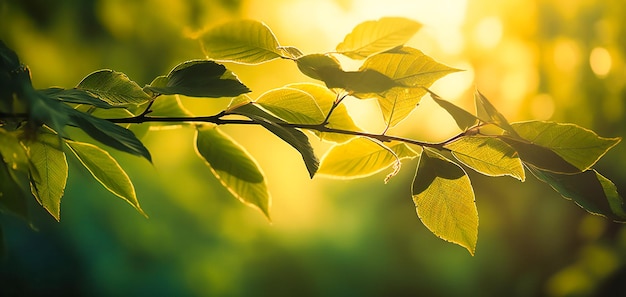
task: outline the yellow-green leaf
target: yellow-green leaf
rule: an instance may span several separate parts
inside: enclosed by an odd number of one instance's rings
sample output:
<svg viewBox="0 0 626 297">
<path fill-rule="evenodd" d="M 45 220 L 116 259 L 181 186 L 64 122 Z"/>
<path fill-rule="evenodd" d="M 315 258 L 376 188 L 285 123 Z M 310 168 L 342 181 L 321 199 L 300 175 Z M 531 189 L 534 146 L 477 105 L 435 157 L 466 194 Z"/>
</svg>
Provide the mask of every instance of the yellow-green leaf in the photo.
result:
<svg viewBox="0 0 626 297">
<path fill-rule="evenodd" d="M 437 104 L 448 112 L 453 118 L 457 124 L 460 129 L 464 131 L 474 126 L 478 123 L 479 119 L 474 115 L 467 111 L 455 105 L 449 101 L 443 99 L 434 93 L 429 91 L 431 97 Z"/>
<path fill-rule="evenodd" d="M 379 72 L 392 79 L 398 86 L 377 94 L 369 93 L 354 94 L 360 98 L 377 98 L 382 110 L 385 120 L 392 127 L 408 116 L 417 105 L 426 93 L 426 88 L 430 87 L 434 82 L 448 74 L 459 71 L 458 69 L 452 68 L 437 62 L 417 49 L 407 47 L 403 47 L 375 55 L 368 58 L 360 68 L 362 71 L 367 69 Z"/>
<path fill-rule="evenodd" d="M 390 146 L 386 147 L 381 143 L 373 141 L 367 138 L 357 137 L 345 143 L 336 145 L 330 148 L 322 158 L 318 173 L 328 176 L 338 178 L 359 178 L 372 175 L 381 171 L 397 163 L 402 159 L 415 157 L 419 154 L 413 150 L 404 143 L 392 143 Z"/>
<path fill-rule="evenodd" d="M 303 91 L 312 96 L 321 110 L 323 115 L 322 120 L 324 119 L 330 110 L 333 104 L 337 99 L 337 95 L 322 85 L 309 83 L 294 83 L 286 86 L 286 87 Z M 333 111 L 328 121 L 327 127 L 334 129 L 357 131 L 363 130 L 355 124 L 352 118 L 348 113 L 344 104 L 339 104 Z M 318 131 L 314 131 L 321 139 L 332 142 L 341 143 L 354 138 L 354 136 L 334 133 L 319 133 Z"/>
<path fill-rule="evenodd" d="M 260 168 L 249 153 L 240 145 L 228 136 L 220 131 L 216 126 L 203 125 L 197 127 L 196 142 L 196 148 L 198 153 L 206 162 L 212 172 L 224 187 L 234 196 L 245 204 L 261 210 L 269 220 L 270 196 L 263 175 Z"/>
<path fill-rule="evenodd" d="M 479 119 L 484 122 L 493 124 L 506 131 L 511 135 L 516 136 L 516 132 L 511 126 L 507 120 L 483 94 L 476 89 L 475 96 L 476 114 Z"/>
<path fill-rule="evenodd" d="M 447 241 L 461 245 L 474 255 L 478 234 L 478 216 L 473 189 L 468 176 L 462 168 L 434 151 L 425 150 L 421 155 L 415 178 L 412 187 L 412 194 L 418 216 L 424 225 L 437 236 Z"/>
<path fill-rule="evenodd" d="M 106 69 L 93 72 L 86 77 L 78 84 L 77 88 L 79 89 L 88 91 L 107 103 L 113 106 L 118 106 L 137 105 L 145 103 L 151 100 L 151 98 L 139 85 L 130 79 L 123 73 L 107 69 Z"/>
<path fill-rule="evenodd" d="M 141 208 L 137 199 L 134 187 L 129 177 L 116 160 L 106 151 L 92 144 L 74 141 L 66 140 L 66 144 L 78 159 L 83 166 L 87 169 L 96 180 L 110 192 L 126 201 L 130 204 L 142 214 L 147 216 Z"/>
<path fill-rule="evenodd" d="M 566 161 L 582 171 L 586 171 L 592 166 L 610 149 L 620 142 L 621 138 L 605 138 L 598 136 L 595 132 L 581 127 L 574 124 L 535 121 L 510 124 L 517 133 L 521 137 L 536 145 L 552 150 Z"/>
<path fill-rule="evenodd" d="M 155 100 L 151 108 L 152 112 L 150 114 L 151 117 L 193 117 L 193 114 L 188 110 L 183 105 L 179 95 L 175 95 L 173 96 L 161 96 L 156 99 Z M 170 128 L 190 124 L 185 122 L 154 122 L 150 124 L 150 128 L 156 130 Z"/>
<path fill-rule="evenodd" d="M 385 51 L 404 44 L 423 26 L 419 23 L 409 19 L 398 17 L 385 17 L 378 20 L 363 22 L 355 27 L 336 48 L 336 51 L 353 59 L 363 59 L 373 54 Z"/>
<path fill-rule="evenodd" d="M 28 143 L 28 154 L 32 168 L 31 171 L 31 191 L 38 201 L 57 221 L 60 220 L 60 204 L 66 184 L 68 175 L 68 167 L 65 154 L 61 149 L 61 138 L 57 135 L 46 133 L 40 133 L 35 141 Z"/>
<path fill-rule="evenodd" d="M 523 181 L 525 180 L 525 172 L 521 161 L 515 150 L 510 146 L 497 138 L 476 136 L 461 137 L 455 141 L 445 145 L 445 148 L 450 149 L 457 160 L 480 173 L 490 176 L 502 176 L 507 175 Z"/>
<path fill-rule="evenodd" d="M 211 29 L 202 35 L 200 39 L 207 54 L 208 58 L 220 61 L 226 61 L 237 62 L 247 64 L 257 64 L 272 60 L 281 57 L 283 52 L 279 47 L 279 43 L 269 27 L 260 22 L 251 20 L 240 20 L 226 23 Z"/>
<path fill-rule="evenodd" d="M 288 123 L 301 124 L 321 124 L 324 119 L 324 115 L 312 96 L 301 90 L 286 87 L 271 90 L 261 95 L 256 101 L 256 103 Z"/>
</svg>

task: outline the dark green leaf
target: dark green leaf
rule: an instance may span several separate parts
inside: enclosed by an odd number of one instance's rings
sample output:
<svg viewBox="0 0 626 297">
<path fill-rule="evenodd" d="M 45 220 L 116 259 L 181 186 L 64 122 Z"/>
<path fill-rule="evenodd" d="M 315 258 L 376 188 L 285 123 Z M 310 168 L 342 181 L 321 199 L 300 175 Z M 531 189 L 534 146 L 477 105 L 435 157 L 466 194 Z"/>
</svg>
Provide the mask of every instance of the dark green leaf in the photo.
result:
<svg viewBox="0 0 626 297">
<path fill-rule="evenodd" d="M 0 160 L 0 209 L 8 211 L 25 219 L 28 219 L 28 208 L 27 199 L 31 196 L 24 190 L 24 186 L 28 184 L 28 178 L 26 173 L 20 172 L 16 172 L 7 165 L 4 161 Z M 15 178 L 20 177 L 22 185 L 18 184 Z"/>
<path fill-rule="evenodd" d="M 565 198 L 570 199 L 587 211 L 593 214 L 601 215 L 618 222 L 626 222 L 626 210 L 623 198 L 618 194 L 617 189 L 612 182 L 594 170 L 589 170 L 575 174 L 561 174 L 538 169 L 531 166 L 530 170 L 537 178 L 547 183 Z"/>
<path fill-rule="evenodd" d="M 582 171 L 565 160 L 553 151 L 542 146 L 523 140 L 512 138 L 505 136 L 501 136 L 500 139 L 505 142 L 516 150 L 523 163 L 530 164 L 541 169 L 553 172 L 566 173 L 577 173 Z"/>
<path fill-rule="evenodd" d="M 220 182 L 238 199 L 244 203 L 260 209 L 269 219 L 270 196 L 262 173 L 259 166 L 245 149 L 228 136 L 219 131 L 217 127 L 208 125 L 198 126 L 196 137 L 196 146 L 198 154 L 205 160 L 213 173 Z"/>
<path fill-rule="evenodd" d="M 167 77 L 161 77 L 145 88 L 155 93 L 167 95 L 177 94 L 194 97 L 209 97 L 213 98 L 226 97 L 233 97 L 250 91 L 246 86 L 239 81 L 235 75 L 224 66 L 213 61 L 205 60 L 197 60 L 193 61 L 188 61 L 178 65 L 169 73 Z"/>
<path fill-rule="evenodd" d="M 87 91 L 79 89 L 47 88 L 49 89 L 38 90 L 41 92 L 51 97 L 67 103 L 84 104 L 91 105 L 100 108 L 110 108 L 115 107 L 97 97 Z"/>
<path fill-rule="evenodd" d="M 281 124 L 285 124 L 285 122 L 271 115 L 257 107 L 253 104 L 249 103 L 231 110 L 230 113 L 242 115 L 247 117 L 256 122 L 277 136 L 297 150 L 301 155 L 311 178 L 313 177 L 319 167 L 319 162 L 307 137 L 304 133 L 297 129 L 279 125 Z"/>
<path fill-rule="evenodd" d="M 106 120 L 94 117 L 67 107 L 67 111 L 70 116 L 72 124 L 80 128 L 81 129 L 94 139 L 104 144 L 121 151 L 146 158 L 147 160 L 151 161 L 150 153 L 140 140 L 129 130 Z"/>
<path fill-rule="evenodd" d="M 123 73 L 107 69 L 94 72 L 85 77 L 78 85 L 77 88 L 88 91 L 109 104 L 115 106 L 140 105 L 153 99 L 144 91 L 143 91 L 141 87 L 131 80 Z"/>
</svg>

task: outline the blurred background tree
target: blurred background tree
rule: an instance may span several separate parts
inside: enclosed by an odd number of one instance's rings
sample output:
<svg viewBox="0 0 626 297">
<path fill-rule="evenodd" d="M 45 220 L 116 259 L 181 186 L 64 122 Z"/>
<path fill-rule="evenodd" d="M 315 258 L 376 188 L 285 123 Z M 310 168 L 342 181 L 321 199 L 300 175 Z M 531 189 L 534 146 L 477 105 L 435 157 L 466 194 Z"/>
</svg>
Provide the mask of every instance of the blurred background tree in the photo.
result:
<svg viewBox="0 0 626 297">
<path fill-rule="evenodd" d="M 232 136 L 249 149 L 265 170 L 273 197 L 272 224 L 231 197 L 197 160 L 189 140 L 193 132 L 184 130 L 149 132 L 143 140 L 153 153 L 154 165 L 122 154 L 118 156 L 133 179 L 143 208 L 151 216 L 147 220 L 123 202 L 101 189 L 78 166 L 72 167 L 62 209 L 63 217 L 59 224 L 43 213 L 35 213 L 34 229 L 12 216 L 0 216 L 8 250 L 0 263 L 0 292 L 4 295 L 33 295 L 274 296 L 542 296 L 619 296 L 626 291 L 626 227 L 588 214 L 531 177 L 523 184 L 509 178 L 489 179 L 473 174 L 480 219 L 480 232 L 476 257 L 469 257 L 464 249 L 439 240 L 419 223 L 407 186 L 415 173 L 408 166 L 385 186 L 383 174 L 357 181 L 309 179 L 295 152 L 262 130 L 252 127 L 224 127 Z M 409 44 L 448 65 L 467 70 L 440 80 L 432 88 L 444 97 L 472 111 L 472 92 L 478 87 L 511 121 L 535 119 L 577 123 L 608 137 L 625 136 L 626 8 L 620 1 L 560 0 L 509 1 L 465 0 L 427 1 L 284 0 L 86 1 L 0 0 L 0 36 L 32 70 L 34 87 L 73 86 L 89 73 L 102 67 L 121 71 L 142 85 L 184 60 L 204 58 L 199 43 L 189 38 L 209 27 L 231 19 L 250 18 L 268 23 L 283 45 L 295 45 L 307 53 L 330 51 L 357 23 L 386 16 L 405 16 L 424 23 L 425 27 Z M 258 66 L 228 65 L 254 91 L 252 97 L 290 82 L 308 80 L 286 61 L 275 61 Z M 432 141 L 448 138 L 455 130 L 453 121 L 426 99 L 421 108 L 395 130 L 399 134 Z M 622 144 L 610 151 L 596 167 L 622 190 L 626 189 L 626 147 Z M 374 130 L 384 127 L 368 102 L 346 101 L 361 127 Z M 201 101 L 185 98 L 185 104 L 197 114 L 208 114 L 223 109 L 229 100 Z M 327 144 L 315 143 L 319 155 Z"/>
</svg>

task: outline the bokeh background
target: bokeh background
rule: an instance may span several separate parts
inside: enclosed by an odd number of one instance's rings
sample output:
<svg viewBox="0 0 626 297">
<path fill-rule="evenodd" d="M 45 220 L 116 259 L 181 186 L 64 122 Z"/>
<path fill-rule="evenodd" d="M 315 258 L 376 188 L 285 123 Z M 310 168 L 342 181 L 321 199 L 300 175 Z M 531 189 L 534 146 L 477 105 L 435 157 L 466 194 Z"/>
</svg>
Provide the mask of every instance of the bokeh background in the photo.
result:
<svg viewBox="0 0 626 297">
<path fill-rule="evenodd" d="M 95 183 L 86 171 L 70 163 L 70 181 L 63 199 L 60 223 L 34 207 L 34 227 L 8 215 L 0 215 L 7 250 L 0 262 L 0 296 L 517 296 L 626 296 L 626 227 L 585 212 L 530 176 L 523 184 L 511 178 L 487 178 L 471 173 L 480 217 L 479 240 L 474 258 L 462 248 L 436 238 L 419 222 L 409 193 L 416 162 L 405 163 L 400 174 L 384 185 L 384 173 L 356 181 L 309 179 L 297 152 L 265 131 L 252 127 L 223 127 L 225 131 L 245 146 L 265 170 L 272 195 L 271 224 L 257 211 L 240 204 L 223 189 L 194 153 L 191 129 L 151 131 L 143 139 L 153 154 L 154 163 L 115 153 L 132 178 L 148 220 Z M 512 121 L 535 119 L 577 123 L 608 137 L 625 136 L 626 73 L 626 7 L 621 0 L 450 0 L 440 1 L 362 0 L 215 0 L 211 1 L 123 0 L 0 0 L 0 37 L 30 66 L 35 87 L 72 87 L 93 70 L 107 68 L 122 71 L 142 86 L 184 60 L 204 58 L 199 44 L 190 37 L 211 26 L 233 19 L 252 18 L 270 25 L 282 45 L 294 45 L 306 53 L 329 52 L 360 22 L 387 16 L 404 16 L 424 23 L 425 27 L 408 43 L 443 63 L 466 71 L 443 77 L 432 88 L 444 97 L 472 111 L 472 93 L 478 88 Z M 228 65 L 253 91 L 252 98 L 286 83 L 308 81 L 289 61 L 274 61 L 258 66 Z M 415 114 L 391 132 L 425 140 L 438 141 L 456 133 L 453 120 L 425 98 Z M 626 147 L 623 143 L 609 152 L 595 167 L 615 182 L 623 196 L 626 189 Z M 371 102 L 354 100 L 346 102 L 359 125 L 375 132 L 384 127 Z M 184 98 L 184 102 L 195 114 L 212 114 L 226 107 L 228 99 L 204 100 Z M 319 156 L 329 146 L 312 139 Z"/>
</svg>

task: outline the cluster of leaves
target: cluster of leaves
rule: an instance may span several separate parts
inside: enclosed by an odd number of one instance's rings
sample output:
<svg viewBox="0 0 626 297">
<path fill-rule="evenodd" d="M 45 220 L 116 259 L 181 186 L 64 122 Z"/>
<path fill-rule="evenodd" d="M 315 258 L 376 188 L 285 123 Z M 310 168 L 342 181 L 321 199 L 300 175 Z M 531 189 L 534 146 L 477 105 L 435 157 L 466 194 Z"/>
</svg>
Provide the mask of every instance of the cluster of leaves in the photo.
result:
<svg viewBox="0 0 626 297">
<path fill-rule="evenodd" d="M 127 201 L 142 213 L 131 182 L 125 172 L 101 144 L 150 160 L 150 153 L 131 131 L 119 124 L 149 123 L 154 129 L 164 125 L 192 126 L 196 131 L 195 143 L 198 154 L 218 180 L 239 200 L 260 210 L 269 218 L 270 197 L 262 170 L 251 155 L 217 126 L 227 124 L 260 125 L 299 151 L 310 178 L 317 174 L 340 178 L 361 178 L 392 168 L 385 181 L 397 174 L 405 160 L 420 159 L 411 189 L 418 216 L 427 228 L 440 238 L 461 245 L 473 254 L 477 243 L 478 217 L 472 185 L 466 172 L 467 168 L 488 176 L 510 176 L 524 182 L 527 171 L 591 213 L 602 215 L 615 221 L 626 221 L 624 203 L 613 183 L 591 168 L 620 138 L 602 138 L 591 131 L 572 124 L 533 121 L 510 124 L 480 92 L 475 93 L 476 112 L 468 112 L 441 98 L 428 89 L 435 81 L 458 70 L 439 63 L 418 50 L 404 45 L 421 28 L 421 24 L 408 19 L 390 17 L 361 23 L 351 31 L 333 52 L 305 54 L 295 47 L 281 45 L 266 24 L 251 20 L 230 22 L 206 31 L 198 37 L 208 59 L 184 62 L 143 88 L 118 71 L 104 70 L 91 73 L 72 89 L 55 88 L 36 90 L 31 85 L 28 69 L 19 62 L 17 55 L 2 44 L 0 71 L 0 131 L 2 160 L 0 170 L 0 206 L 5 210 L 26 216 L 26 200 L 32 196 L 58 220 L 60 213 L 60 202 L 67 179 L 67 155 L 73 156 L 108 190 Z M 444 142 L 430 143 L 386 134 L 388 130 L 403 121 L 427 94 L 453 117 L 462 132 Z M 275 59 L 292 60 L 302 73 L 325 84 L 295 83 L 267 91 L 254 100 L 245 94 L 251 91 L 219 61 L 255 65 Z M 364 131 L 356 126 L 342 102 L 347 97 L 376 100 L 388 129 L 379 134 Z M 182 104 L 178 95 L 207 98 L 232 97 L 229 107 L 217 114 L 208 116 L 193 116 Z M 335 144 L 318 160 L 305 131 Z M 357 71 L 343 70 L 339 56 L 362 62 Z"/>
</svg>

